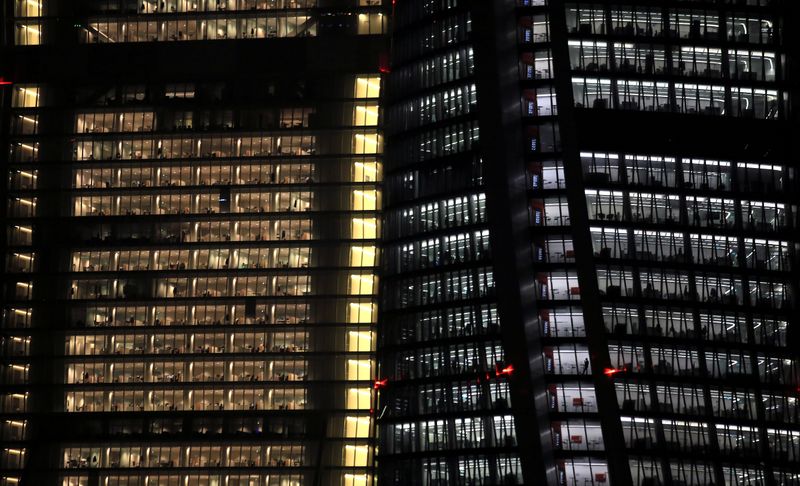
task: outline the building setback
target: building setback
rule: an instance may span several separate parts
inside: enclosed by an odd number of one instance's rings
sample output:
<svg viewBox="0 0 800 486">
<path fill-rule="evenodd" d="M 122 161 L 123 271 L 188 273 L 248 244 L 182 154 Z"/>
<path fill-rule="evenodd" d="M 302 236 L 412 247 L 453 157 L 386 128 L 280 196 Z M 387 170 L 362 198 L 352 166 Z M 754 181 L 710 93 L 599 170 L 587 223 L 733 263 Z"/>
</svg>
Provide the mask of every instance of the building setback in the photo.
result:
<svg viewBox="0 0 800 486">
<path fill-rule="evenodd" d="M 9 183 L 4 184 L 2 366 L 0 483 L 77 486 L 168 485 L 269 486 L 371 484 L 373 447 L 371 408 L 375 334 L 382 140 L 378 132 L 381 58 L 386 51 L 387 17 L 379 0 L 16 0 L 4 3 L 5 46 L 0 61 L 2 84 L 2 159 Z"/>
<path fill-rule="evenodd" d="M 719 485 L 793 485 L 800 479 L 800 416 L 798 410 L 797 233 L 796 68 L 790 61 L 798 43 L 790 23 L 792 3 L 776 0 L 577 2 L 534 0 L 437 0 L 396 2 L 391 72 L 386 83 L 386 198 L 379 366 L 381 371 L 379 477 L 388 484 Z"/>
</svg>

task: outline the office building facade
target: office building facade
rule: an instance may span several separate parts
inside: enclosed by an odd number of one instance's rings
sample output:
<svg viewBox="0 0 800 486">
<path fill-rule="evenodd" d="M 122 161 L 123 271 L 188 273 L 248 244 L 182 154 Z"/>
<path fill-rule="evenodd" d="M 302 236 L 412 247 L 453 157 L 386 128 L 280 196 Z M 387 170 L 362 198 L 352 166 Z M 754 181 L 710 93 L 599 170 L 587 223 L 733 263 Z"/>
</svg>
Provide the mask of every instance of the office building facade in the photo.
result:
<svg viewBox="0 0 800 486">
<path fill-rule="evenodd" d="M 2 364 L 0 484 L 288 486 L 306 484 L 371 485 L 374 429 L 371 417 L 375 338 L 382 139 L 379 133 L 381 74 L 388 18 L 380 1 L 370 0 L 17 0 L 5 3 L 2 77 L 4 198 Z"/>
<path fill-rule="evenodd" d="M 493 377 L 497 367 L 506 360 L 502 343 L 486 204 L 485 171 L 491 170 L 480 152 L 474 46 L 472 42 L 470 11 L 457 3 L 437 2 L 400 2 L 394 7 L 392 69 L 387 81 L 386 134 L 387 138 L 386 197 L 383 246 L 384 266 L 380 341 L 382 374 L 389 380 L 381 389 L 381 458 L 379 466 L 381 482 L 392 484 L 501 484 L 522 479 L 516 444 L 515 418 L 511 413 L 508 380 Z"/>
<path fill-rule="evenodd" d="M 381 373 L 379 478 L 389 484 L 718 485 L 791 485 L 800 482 L 800 417 L 798 413 L 797 260 L 797 170 L 792 138 L 797 129 L 792 2 L 762 0 L 591 2 L 540 0 L 475 1 L 439 0 L 396 3 L 392 71 L 387 80 L 385 229 L 380 366 Z"/>
</svg>

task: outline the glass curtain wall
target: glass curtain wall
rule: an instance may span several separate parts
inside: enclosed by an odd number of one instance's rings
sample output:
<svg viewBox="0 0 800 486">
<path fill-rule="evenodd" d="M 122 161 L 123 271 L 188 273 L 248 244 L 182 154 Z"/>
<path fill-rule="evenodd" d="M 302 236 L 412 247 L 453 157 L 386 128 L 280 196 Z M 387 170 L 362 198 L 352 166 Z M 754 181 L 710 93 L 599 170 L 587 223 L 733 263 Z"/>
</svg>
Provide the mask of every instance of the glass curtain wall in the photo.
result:
<svg viewBox="0 0 800 486">
<path fill-rule="evenodd" d="M 455 0 L 398 2 L 395 8 L 393 67 L 387 83 L 387 194 L 384 234 L 384 273 L 381 345 L 380 418 L 381 455 L 378 462 L 380 480 L 387 484 L 517 484 L 523 481 L 516 452 L 516 430 L 510 408 L 507 377 L 496 371 L 504 369 L 504 352 L 501 344 L 483 176 L 484 164 L 477 148 L 479 137 L 474 51 L 470 41 L 472 22 L 467 3 Z"/>
<path fill-rule="evenodd" d="M 520 0 L 517 11 L 519 20 L 521 113 L 526 122 L 531 225 L 541 331 L 547 342 L 542 373 L 547 376 L 552 440 L 559 462 L 554 484 L 614 484 L 606 461 L 619 460 L 619 451 L 606 451 L 607 433 L 599 427 L 598 412 L 618 414 L 633 485 L 680 484 L 780 485 L 796 482 L 798 362 L 787 335 L 794 320 L 796 284 L 791 276 L 796 264 L 796 169 L 790 161 L 769 151 L 758 157 L 732 154 L 725 141 L 710 135 L 704 148 L 652 143 L 649 150 L 623 148 L 638 146 L 613 126 L 588 125 L 593 113 L 623 112 L 653 124 L 675 122 L 676 133 L 683 117 L 706 117 L 708 124 L 722 124 L 722 119 L 761 130 L 794 116 L 789 111 L 780 2 L 645 2 L 636 5 L 607 2 L 560 3 Z M 599 378 L 616 392 L 616 410 L 599 410 L 596 392 Z M 572 88 L 557 99 L 572 101 L 570 126 L 559 125 L 555 86 Z M 575 129 L 578 148 L 573 155 L 560 144 L 559 131 Z M 587 325 L 604 326 L 603 348 L 588 345 Z M 576 213 L 587 214 L 589 227 L 577 233 L 569 228 Z M 586 289 L 596 285 L 598 306 L 586 305 Z M 601 370 L 594 369 L 599 353 L 610 365 Z M 569 55 L 562 63 L 552 57 L 554 50 Z M 551 18 L 566 19 L 566 25 L 552 26 Z M 566 163 L 580 168 L 572 178 Z M 587 136 L 587 131 L 600 131 L 604 136 Z M 567 48 L 553 49 L 555 41 Z M 591 249 L 577 254 L 576 247 Z"/>
</svg>

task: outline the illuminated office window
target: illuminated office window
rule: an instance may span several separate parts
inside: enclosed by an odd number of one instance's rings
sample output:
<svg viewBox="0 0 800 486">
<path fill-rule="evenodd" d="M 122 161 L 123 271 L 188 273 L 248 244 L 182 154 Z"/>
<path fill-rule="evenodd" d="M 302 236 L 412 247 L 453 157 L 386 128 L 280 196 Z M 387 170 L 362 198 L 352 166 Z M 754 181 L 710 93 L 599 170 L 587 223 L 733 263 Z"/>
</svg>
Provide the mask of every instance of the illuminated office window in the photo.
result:
<svg viewBox="0 0 800 486">
<path fill-rule="evenodd" d="M 355 94 L 355 98 L 378 98 L 380 95 L 381 84 L 380 83 L 380 77 L 376 76 L 371 77 L 359 77 L 356 79 Z"/>
<path fill-rule="evenodd" d="M 89 486 L 89 476 L 67 476 L 62 479 L 61 486 Z"/>
<path fill-rule="evenodd" d="M 371 482 L 371 475 L 367 474 L 356 474 L 346 473 L 344 476 L 342 486 L 368 486 Z"/>
<path fill-rule="evenodd" d="M 368 331 L 348 331 L 348 339 L 347 352 L 368 352 L 374 349 L 374 332 Z"/>
<path fill-rule="evenodd" d="M 358 274 L 354 275 L 350 275 L 349 288 L 349 294 L 360 295 L 372 295 L 377 293 L 377 279 L 374 275 L 368 274 Z"/>
<path fill-rule="evenodd" d="M 17 108 L 37 108 L 40 104 L 40 97 L 41 87 L 34 85 L 15 85 L 13 89 L 12 107 Z"/>
<path fill-rule="evenodd" d="M 345 408 L 353 410 L 365 410 L 369 409 L 371 405 L 372 393 L 371 388 L 349 388 L 347 391 L 346 407 Z"/>
<path fill-rule="evenodd" d="M 345 437 L 350 438 L 366 438 L 370 436 L 372 422 L 370 417 L 364 416 L 347 416 L 345 419 Z"/>
<path fill-rule="evenodd" d="M 15 135 L 36 135 L 38 131 L 39 119 L 39 114 L 17 114 L 13 116 L 12 121 L 11 133 Z"/>
<path fill-rule="evenodd" d="M 373 239 L 377 238 L 378 232 L 378 220 L 375 218 L 353 218 L 351 225 L 351 234 L 353 239 Z"/>
<path fill-rule="evenodd" d="M 14 17 L 41 17 L 43 14 L 43 4 L 44 0 L 15 0 L 15 4 Z"/>
<path fill-rule="evenodd" d="M 358 35 L 375 34 L 381 34 L 386 32 L 388 24 L 388 18 L 381 13 L 360 13 L 358 16 Z"/>
<path fill-rule="evenodd" d="M 344 466 L 349 467 L 366 467 L 368 463 L 370 447 L 366 445 L 353 445 L 349 444 L 345 446 Z"/>
<path fill-rule="evenodd" d="M 356 133 L 353 138 L 353 152 L 356 154 L 376 154 L 381 152 L 381 138 L 379 134 L 375 133 Z"/>
<path fill-rule="evenodd" d="M 352 178 L 353 182 L 376 182 L 382 180 L 381 168 L 381 164 L 376 161 L 365 160 L 363 161 L 355 162 L 353 165 L 353 171 Z"/>
<path fill-rule="evenodd" d="M 375 246 L 352 246 L 350 254 L 350 266 L 357 267 L 374 267 L 377 262 L 377 256 L 376 254 L 377 250 Z"/>
<path fill-rule="evenodd" d="M 15 29 L 15 45 L 41 45 L 43 24 L 40 22 L 22 21 L 18 21 L 14 23 Z"/>
<path fill-rule="evenodd" d="M 354 114 L 354 126 L 374 126 L 378 125 L 379 111 L 379 106 L 375 103 L 365 103 L 363 104 L 359 104 L 355 107 Z"/>
<path fill-rule="evenodd" d="M 356 211 L 374 211 L 379 209 L 380 203 L 379 199 L 380 193 L 376 190 L 363 190 L 359 189 L 353 191 L 353 200 L 352 209 Z"/>
<path fill-rule="evenodd" d="M 347 362 L 347 380 L 370 380 L 372 377 L 372 364 L 371 360 L 363 360 L 349 359 Z"/>
<path fill-rule="evenodd" d="M 356 324 L 361 323 L 367 324 L 375 322 L 376 314 L 376 304 L 372 303 L 366 303 L 350 302 L 348 309 L 348 323 Z"/>
</svg>

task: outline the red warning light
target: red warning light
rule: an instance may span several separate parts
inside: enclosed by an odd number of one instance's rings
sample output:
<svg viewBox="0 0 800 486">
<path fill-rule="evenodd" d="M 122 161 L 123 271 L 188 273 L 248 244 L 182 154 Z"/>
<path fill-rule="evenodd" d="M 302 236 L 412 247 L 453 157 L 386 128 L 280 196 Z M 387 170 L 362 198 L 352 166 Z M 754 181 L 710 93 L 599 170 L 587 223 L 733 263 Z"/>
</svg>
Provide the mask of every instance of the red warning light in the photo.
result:
<svg viewBox="0 0 800 486">
<path fill-rule="evenodd" d="M 609 377 L 611 377 L 616 374 L 626 371 L 626 368 L 617 369 L 615 368 L 605 368 L 604 370 L 604 374 Z"/>
<path fill-rule="evenodd" d="M 0 86 L 9 86 L 13 84 L 12 81 L 8 81 L 4 79 L 6 78 L 0 77 Z"/>
<path fill-rule="evenodd" d="M 389 55 L 386 53 L 382 53 L 379 55 L 378 64 L 379 72 L 383 74 L 387 74 L 391 72 Z"/>
<path fill-rule="evenodd" d="M 375 390 L 379 390 L 386 387 L 388 384 L 388 378 L 385 378 L 381 380 L 375 380 L 374 384 L 373 386 Z"/>
<path fill-rule="evenodd" d="M 510 376 L 513 374 L 514 370 L 514 366 L 510 364 L 503 368 L 496 371 L 497 376 Z"/>
</svg>

